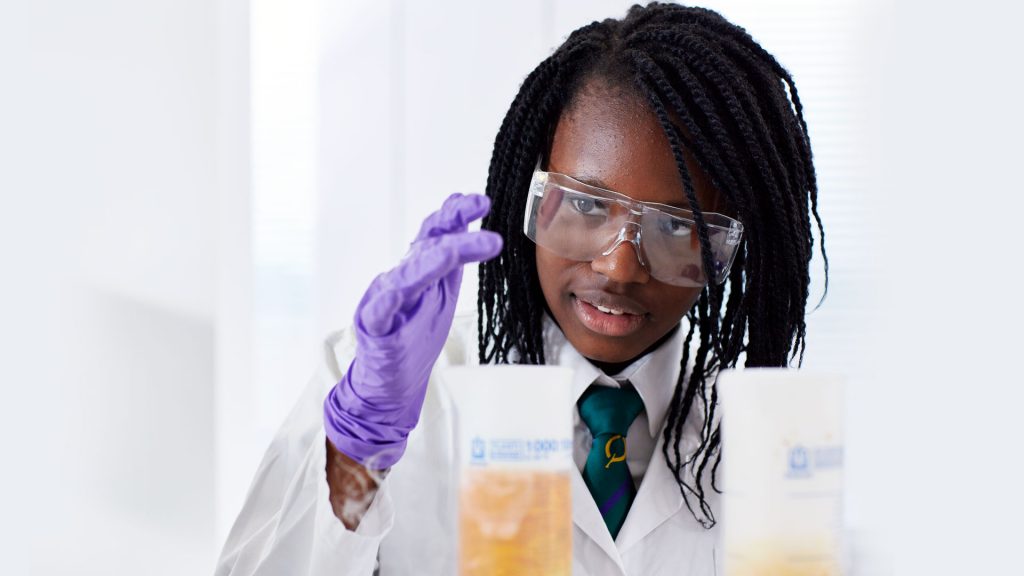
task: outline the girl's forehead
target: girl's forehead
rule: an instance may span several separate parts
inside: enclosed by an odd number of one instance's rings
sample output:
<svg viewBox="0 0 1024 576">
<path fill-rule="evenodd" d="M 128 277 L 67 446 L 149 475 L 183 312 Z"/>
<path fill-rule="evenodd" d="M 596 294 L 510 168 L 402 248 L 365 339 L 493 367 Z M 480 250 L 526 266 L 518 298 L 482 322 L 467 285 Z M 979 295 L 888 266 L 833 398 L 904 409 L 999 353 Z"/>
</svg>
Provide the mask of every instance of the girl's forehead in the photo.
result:
<svg viewBox="0 0 1024 576">
<path fill-rule="evenodd" d="M 553 138 L 548 167 L 550 171 L 563 173 L 588 184 L 625 194 L 637 200 L 688 207 L 679 170 L 666 135 L 655 114 L 640 99 L 618 95 L 602 95 L 600 91 L 589 90 L 582 92 L 558 122 Z M 702 208 L 707 209 L 716 204 L 713 189 L 694 159 L 686 158 L 686 166 Z"/>
</svg>

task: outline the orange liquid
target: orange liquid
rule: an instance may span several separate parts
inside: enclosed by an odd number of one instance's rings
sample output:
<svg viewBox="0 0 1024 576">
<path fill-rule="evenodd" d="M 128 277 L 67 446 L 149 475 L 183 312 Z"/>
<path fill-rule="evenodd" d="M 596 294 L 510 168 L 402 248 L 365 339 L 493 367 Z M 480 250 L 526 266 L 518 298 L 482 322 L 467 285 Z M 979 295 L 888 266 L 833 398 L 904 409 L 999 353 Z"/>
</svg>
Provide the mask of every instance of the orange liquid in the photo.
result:
<svg viewBox="0 0 1024 576">
<path fill-rule="evenodd" d="M 459 500 L 459 520 L 460 534 L 459 563 L 461 576 L 479 575 L 496 576 L 530 574 L 542 574 L 548 576 L 571 575 L 572 534 L 570 479 L 568 472 L 468 470 L 463 472 Z"/>
</svg>

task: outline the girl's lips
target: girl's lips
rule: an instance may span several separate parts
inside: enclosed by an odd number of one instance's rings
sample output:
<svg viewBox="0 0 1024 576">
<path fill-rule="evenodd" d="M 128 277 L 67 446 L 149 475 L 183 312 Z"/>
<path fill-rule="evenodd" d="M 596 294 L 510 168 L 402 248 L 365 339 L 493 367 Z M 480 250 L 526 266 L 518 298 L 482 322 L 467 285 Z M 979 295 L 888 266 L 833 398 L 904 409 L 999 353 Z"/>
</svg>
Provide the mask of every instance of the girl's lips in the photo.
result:
<svg viewBox="0 0 1024 576">
<path fill-rule="evenodd" d="M 572 299 L 574 312 L 582 324 L 591 331 L 602 335 L 619 337 L 628 335 L 639 329 L 643 323 L 646 316 L 628 313 L 617 315 L 602 312 L 593 305 L 573 295 Z"/>
<path fill-rule="evenodd" d="M 640 316 L 646 316 L 646 308 L 634 299 L 624 295 L 608 293 L 603 290 L 595 289 L 578 289 L 570 292 L 570 296 L 596 307 L 603 307 Z"/>
</svg>

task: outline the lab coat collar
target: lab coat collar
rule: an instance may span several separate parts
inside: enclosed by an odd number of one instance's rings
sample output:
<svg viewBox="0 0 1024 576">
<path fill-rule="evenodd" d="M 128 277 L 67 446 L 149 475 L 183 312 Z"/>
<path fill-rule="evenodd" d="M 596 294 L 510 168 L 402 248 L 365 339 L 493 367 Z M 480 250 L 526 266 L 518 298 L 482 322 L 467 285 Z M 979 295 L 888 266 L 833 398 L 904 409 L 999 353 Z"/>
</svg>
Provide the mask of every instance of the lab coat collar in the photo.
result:
<svg viewBox="0 0 1024 576">
<path fill-rule="evenodd" d="M 661 431 L 679 372 L 684 338 L 681 327 L 656 350 L 635 362 L 613 380 L 579 354 L 567 341 L 560 329 L 548 315 L 544 316 L 546 353 L 549 363 L 572 368 L 574 402 L 594 382 L 618 388 L 620 380 L 629 380 L 640 394 L 648 414 L 651 436 L 657 439 L 655 450 L 635 499 L 617 538 L 613 540 L 593 499 L 589 497 L 574 497 L 573 522 L 622 568 L 622 554 L 682 509 L 684 502 L 678 483 L 668 467 L 662 450 L 664 439 Z M 682 458 L 687 459 L 697 447 L 703 416 L 696 401 L 685 426 L 686 430 L 681 448 Z M 572 467 L 573 495 L 590 495 L 579 471 Z"/>
<path fill-rule="evenodd" d="M 573 369 L 573 401 L 575 402 L 591 384 L 596 383 L 612 387 L 620 387 L 627 379 L 641 396 L 648 419 L 649 431 L 652 439 L 659 436 L 679 376 L 684 336 L 682 327 L 678 327 L 673 334 L 654 351 L 637 360 L 620 373 L 612 377 L 606 374 L 587 360 L 570 344 L 554 321 L 545 312 L 544 321 L 544 340 L 546 344 L 546 358 L 552 363 Z"/>
</svg>

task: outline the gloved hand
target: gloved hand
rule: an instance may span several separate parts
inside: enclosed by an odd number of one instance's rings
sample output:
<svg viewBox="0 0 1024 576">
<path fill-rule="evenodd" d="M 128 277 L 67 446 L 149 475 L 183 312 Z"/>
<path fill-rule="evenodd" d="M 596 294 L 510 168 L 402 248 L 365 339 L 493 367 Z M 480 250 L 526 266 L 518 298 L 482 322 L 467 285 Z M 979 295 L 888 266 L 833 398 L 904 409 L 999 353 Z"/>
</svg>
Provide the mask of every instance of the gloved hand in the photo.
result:
<svg viewBox="0 0 1024 576">
<path fill-rule="evenodd" d="M 356 354 L 346 374 L 327 396 L 324 405 L 325 428 L 327 436 L 337 449 L 369 469 L 385 469 L 396 463 L 404 452 L 407 437 L 418 421 L 430 373 L 444 345 L 452 323 L 464 264 L 491 259 L 501 251 L 501 235 L 488 231 L 467 232 L 469 223 L 489 212 L 490 202 L 486 196 L 453 194 L 441 208 L 425 220 L 407 255 L 397 267 L 375 278 L 359 303 L 355 314 Z"/>
</svg>

